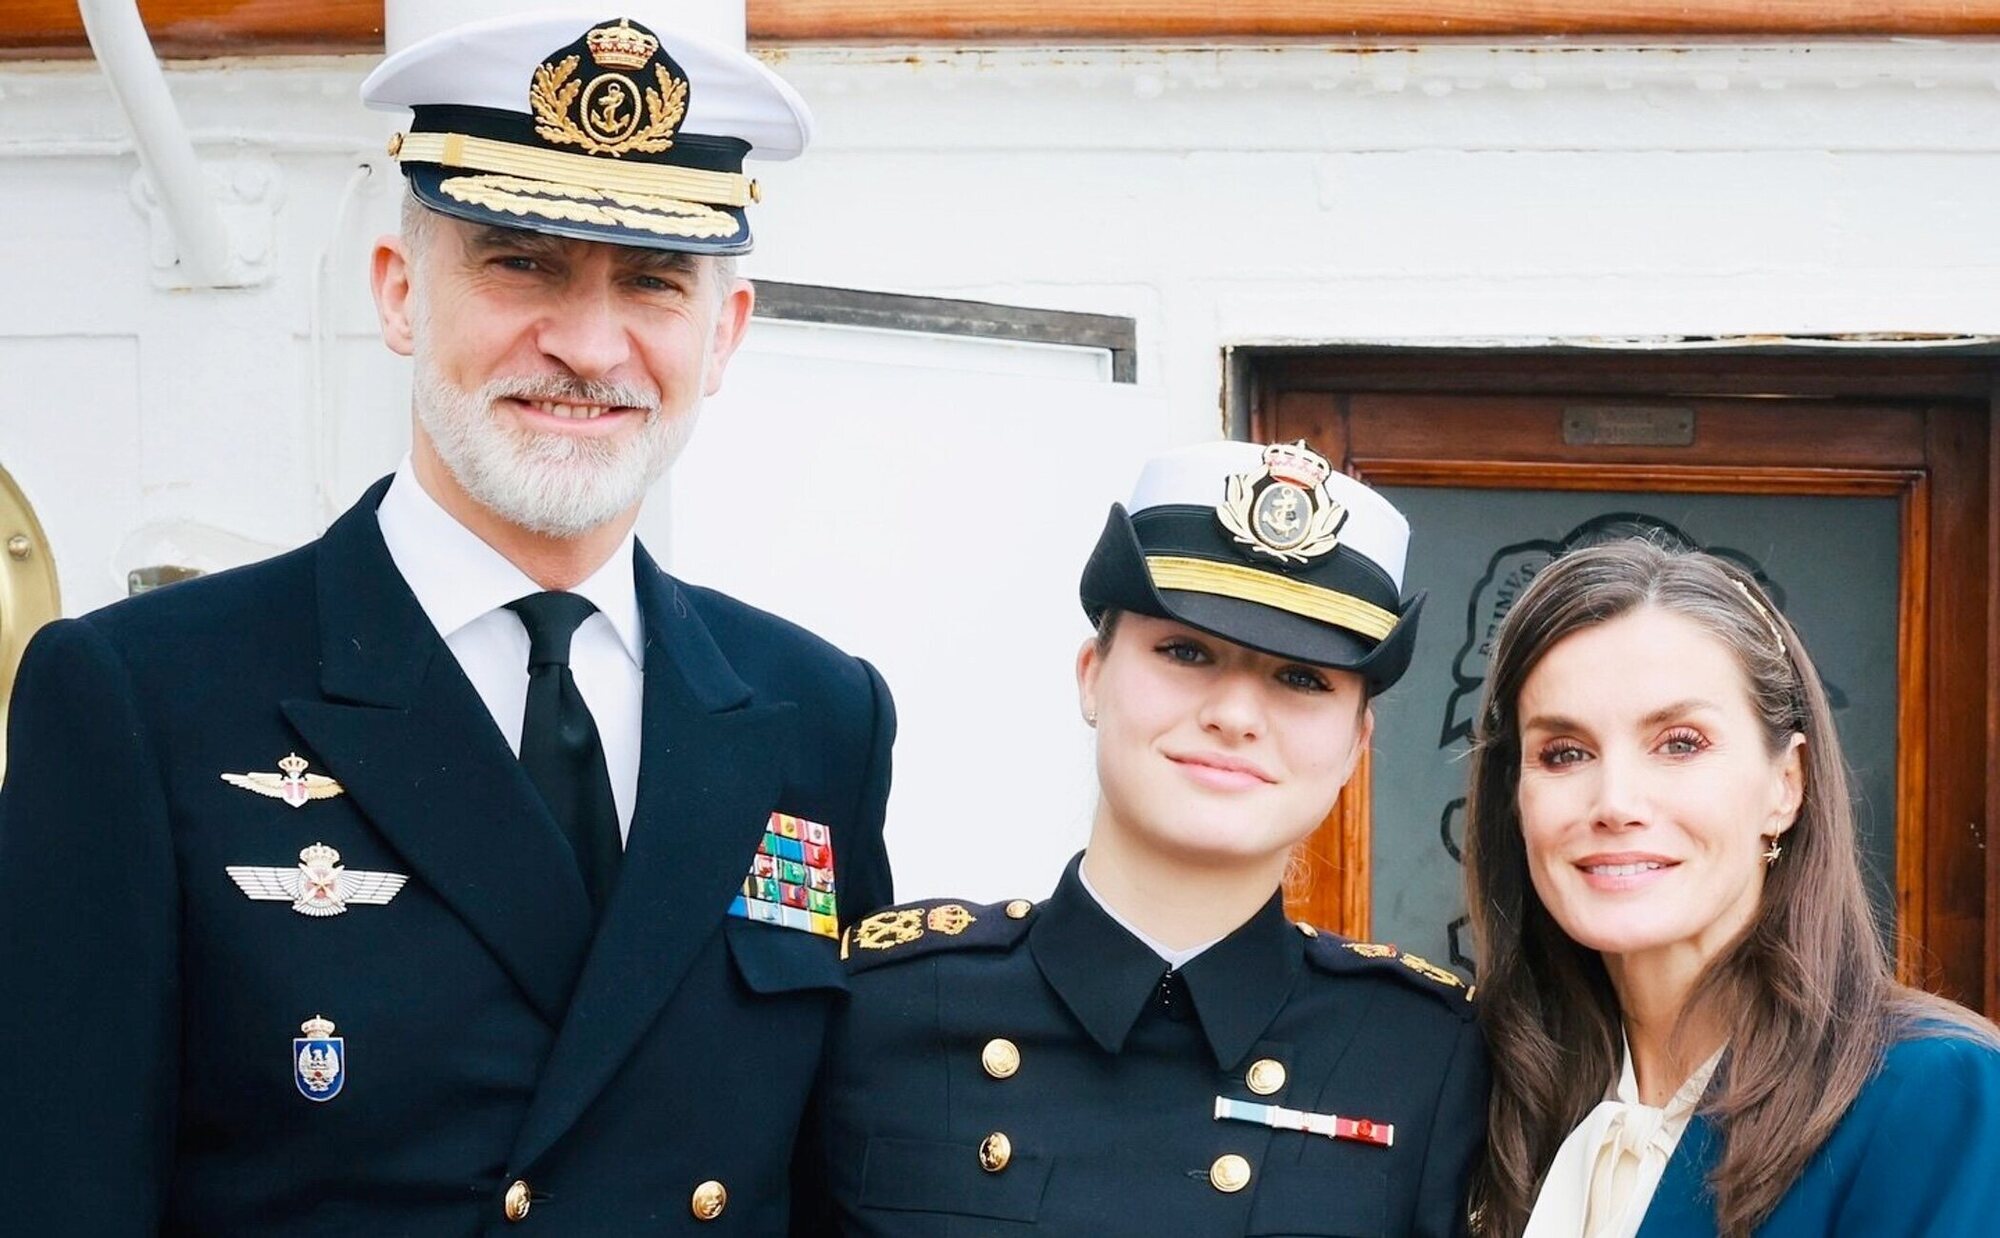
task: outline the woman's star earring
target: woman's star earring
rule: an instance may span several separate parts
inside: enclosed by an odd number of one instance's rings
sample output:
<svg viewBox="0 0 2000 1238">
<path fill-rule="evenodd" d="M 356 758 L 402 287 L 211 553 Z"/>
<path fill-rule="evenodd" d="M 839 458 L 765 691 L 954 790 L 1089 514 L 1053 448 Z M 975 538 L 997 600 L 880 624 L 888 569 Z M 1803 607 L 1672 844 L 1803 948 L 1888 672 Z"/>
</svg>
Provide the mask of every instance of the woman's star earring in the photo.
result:
<svg viewBox="0 0 2000 1238">
<path fill-rule="evenodd" d="M 1767 847 L 1760 855 L 1768 867 L 1774 864 L 1782 854 L 1782 848 L 1777 835 L 1769 835 L 1765 837 L 1767 841 Z"/>
<path fill-rule="evenodd" d="M 1084 713 L 1084 720 L 1089 727 L 1096 728 L 1098 717 L 1096 709 L 1086 709 Z"/>
</svg>

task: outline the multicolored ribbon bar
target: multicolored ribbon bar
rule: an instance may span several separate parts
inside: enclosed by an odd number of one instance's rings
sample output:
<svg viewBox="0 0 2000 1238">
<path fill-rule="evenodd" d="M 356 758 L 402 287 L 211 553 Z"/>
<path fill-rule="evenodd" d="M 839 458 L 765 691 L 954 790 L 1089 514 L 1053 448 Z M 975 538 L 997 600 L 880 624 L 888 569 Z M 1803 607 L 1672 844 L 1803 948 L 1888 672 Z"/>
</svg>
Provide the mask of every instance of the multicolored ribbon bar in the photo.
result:
<svg viewBox="0 0 2000 1238">
<path fill-rule="evenodd" d="M 731 916 L 797 929 L 832 939 L 839 939 L 833 850 L 828 826 L 782 813 L 772 813 L 747 877 L 727 910 Z"/>
<path fill-rule="evenodd" d="M 1386 1147 L 1393 1146 L 1393 1124 L 1343 1117 L 1332 1114 L 1319 1114 L 1267 1104 L 1236 1100 L 1218 1096 L 1215 1102 L 1214 1119 L 1244 1121 L 1279 1129 L 1296 1130 L 1337 1139 L 1345 1139 Z"/>
</svg>

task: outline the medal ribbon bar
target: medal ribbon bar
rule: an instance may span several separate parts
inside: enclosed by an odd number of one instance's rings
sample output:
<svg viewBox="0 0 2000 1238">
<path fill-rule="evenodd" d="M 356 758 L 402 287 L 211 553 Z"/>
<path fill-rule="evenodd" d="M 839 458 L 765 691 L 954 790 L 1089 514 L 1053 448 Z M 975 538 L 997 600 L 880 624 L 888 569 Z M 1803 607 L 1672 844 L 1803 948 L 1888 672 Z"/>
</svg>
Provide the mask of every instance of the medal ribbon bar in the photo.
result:
<svg viewBox="0 0 2000 1238">
<path fill-rule="evenodd" d="M 1218 1096 L 1215 1101 L 1214 1119 L 1243 1121 L 1280 1129 L 1293 1130 L 1387 1147 L 1393 1145 L 1393 1125 L 1364 1119 L 1347 1118 L 1332 1114 L 1319 1114 L 1273 1105 L 1236 1100 Z"/>
</svg>

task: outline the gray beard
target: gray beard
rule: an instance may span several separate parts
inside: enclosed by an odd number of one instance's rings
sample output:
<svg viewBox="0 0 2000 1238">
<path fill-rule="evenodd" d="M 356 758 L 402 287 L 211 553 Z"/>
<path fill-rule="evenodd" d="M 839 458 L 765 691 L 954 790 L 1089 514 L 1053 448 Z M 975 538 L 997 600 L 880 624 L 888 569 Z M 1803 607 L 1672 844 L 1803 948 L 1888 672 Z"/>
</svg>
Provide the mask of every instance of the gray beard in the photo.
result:
<svg viewBox="0 0 2000 1238">
<path fill-rule="evenodd" d="M 417 417 L 444 465 L 470 497 L 511 524 L 543 536 L 570 540 L 599 528 L 635 506 L 680 453 L 692 431 L 699 406 L 676 418 L 663 417 L 656 394 L 627 386 L 555 375 L 497 379 L 470 393 L 452 385 L 436 372 L 419 342 L 412 393 Z M 533 401 L 557 399 L 647 409 L 640 434 L 620 443 L 523 432 L 503 423 L 492 410 L 495 401 L 508 397 Z"/>
</svg>

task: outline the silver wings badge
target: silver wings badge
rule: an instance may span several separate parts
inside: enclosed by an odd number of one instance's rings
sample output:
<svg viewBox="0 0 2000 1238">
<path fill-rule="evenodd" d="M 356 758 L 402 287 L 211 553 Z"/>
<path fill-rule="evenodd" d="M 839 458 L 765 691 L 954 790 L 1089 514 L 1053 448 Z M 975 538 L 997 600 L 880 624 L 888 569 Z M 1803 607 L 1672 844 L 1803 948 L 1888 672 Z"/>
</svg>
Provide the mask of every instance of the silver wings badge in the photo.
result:
<svg viewBox="0 0 2000 1238">
<path fill-rule="evenodd" d="M 305 773 L 310 763 L 293 752 L 277 762 L 282 773 L 221 774 L 221 778 L 231 785 L 268 797 L 281 799 L 291 808 L 299 808 L 310 800 L 326 799 L 342 794 L 344 790 L 336 780 L 322 775 Z"/>
<path fill-rule="evenodd" d="M 262 901 L 291 901 L 293 910 L 307 916 L 322 917 L 344 914 L 350 905 L 384 905 L 390 902 L 408 880 L 404 874 L 344 869 L 337 850 L 318 842 L 300 851 L 300 863 L 294 868 L 227 866 L 226 872 L 250 899 Z"/>
</svg>

